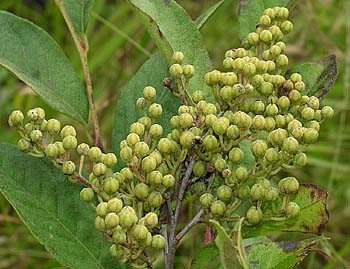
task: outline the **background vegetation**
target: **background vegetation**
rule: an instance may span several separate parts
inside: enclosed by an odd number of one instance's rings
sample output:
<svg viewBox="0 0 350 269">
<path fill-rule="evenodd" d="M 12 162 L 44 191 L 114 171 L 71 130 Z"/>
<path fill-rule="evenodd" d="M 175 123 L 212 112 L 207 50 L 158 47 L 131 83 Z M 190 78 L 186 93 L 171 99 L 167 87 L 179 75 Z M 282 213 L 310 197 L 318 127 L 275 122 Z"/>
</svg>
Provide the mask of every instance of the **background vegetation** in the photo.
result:
<svg viewBox="0 0 350 269">
<path fill-rule="evenodd" d="M 300 268 L 350 268 L 350 189 L 349 185 L 350 175 L 350 19 L 350 6 L 348 0 L 310 0 L 298 2 L 291 14 L 292 20 L 295 24 L 295 30 L 290 36 L 287 51 L 291 64 L 307 61 L 321 60 L 331 53 L 337 56 L 339 67 L 339 77 L 335 85 L 324 101 L 336 109 L 336 117 L 323 126 L 319 143 L 308 148 L 310 156 L 308 166 L 302 170 L 292 172 L 304 182 L 312 182 L 329 191 L 329 203 L 330 221 L 324 234 L 331 239 L 322 241 L 317 251 L 307 257 Z M 98 113 L 101 119 L 104 138 L 110 149 L 114 107 L 119 96 L 132 76 L 147 58 L 158 50 L 126 1 L 97 0 L 95 3 L 88 31 L 90 43 L 90 67 L 96 92 Z M 62 268 L 31 235 L 4 197 L 0 197 L 0 268 Z M 4 0 L 0 2 L 0 9 L 8 11 L 32 21 L 50 33 L 62 47 L 76 69 L 81 75 L 81 68 L 78 55 L 61 16 L 53 1 L 25 0 L 8 1 Z M 4 69 L 0 69 L 0 142 L 14 143 L 18 138 L 16 133 L 10 130 L 7 124 L 7 117 L 12 110 L 20 108 L 26 110 L 34 106 L 44 106 L 50 117 L 58 117 L 63 121 L 67 120 L 44 104 L 36 94 Z M 205 42 L 215 67 L 219 65 L 225 51 L 230 48 L 238 46 L 237 1 L 226 0 L 202 30 Z M 194 19 L 217 1 L 213 0 L 200 1 L 192 0 L 178 0 Z M 195 254 L 198 244 L 203 244 L 197 240 L 189 240 L 188 245 L 183 245 L 180 250 L 178 263 L 180 269 L 189 261 L 188 254 Z M 195 231 L 188 236 L 194 236 Z"/>
</svg>

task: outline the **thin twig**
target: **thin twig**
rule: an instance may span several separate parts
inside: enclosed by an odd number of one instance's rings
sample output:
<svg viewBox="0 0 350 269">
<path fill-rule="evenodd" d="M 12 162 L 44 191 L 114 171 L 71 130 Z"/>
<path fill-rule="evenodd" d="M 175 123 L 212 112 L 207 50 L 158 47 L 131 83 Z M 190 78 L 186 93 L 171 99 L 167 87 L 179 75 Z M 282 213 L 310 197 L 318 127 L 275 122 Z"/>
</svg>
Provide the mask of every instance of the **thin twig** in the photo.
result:
<svg viewBox="0 0 350 269">
<path fill-rule="evenodd" d="M 55 0 L 56 4 L 59 8 L 62 14 L 70 32 L 80 56 L 81 63 L 83 68 L 86 86 L 89 104 L 90 110 L 89 109 L 90 114 L 90 118 L 92 122 L 93 126 L 93 138 L 95 146 L 100 147 L 103 151 L 103 144 L 101 139 L 100 130 L 98 119 L 95 106 L 93 89 L 92 84 L 88 63 L 88 42 L 86 37 L 82 38 L 79 37 L 75 30 L 71 20 L 62 1 L 63 0 Z"/>
<path fill-rule="evenodd" d="M 165 240 L 164 253 L 165 263 L 167 263 L 168 249 L 168 241 L 167 228 L 167 224 L 162 224 L 161 226 L 161 230 L 160 232 L 162 236 L 163 236 Z"/>
<path fill-rule="evenodd" d="M 176 240 L 179 241 L 190 231 L 192 227 L 198 223 L 200 219 L 204 212 L 203 208 L 202 210 L 201 208 L 199 211 L 187 225 L 180 231 L 176 237 Z"/>
</svg>

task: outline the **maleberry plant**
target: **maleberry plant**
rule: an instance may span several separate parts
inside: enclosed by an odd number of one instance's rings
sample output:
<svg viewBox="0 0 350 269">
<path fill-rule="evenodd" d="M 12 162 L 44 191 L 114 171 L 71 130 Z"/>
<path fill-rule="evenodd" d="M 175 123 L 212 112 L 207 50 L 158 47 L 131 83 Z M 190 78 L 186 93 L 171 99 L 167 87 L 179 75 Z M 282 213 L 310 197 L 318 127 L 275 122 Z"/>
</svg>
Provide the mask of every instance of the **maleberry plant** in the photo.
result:
<svg viewBox="0 0 350 269">
<path fill-rule="evenodd" d="M 242 47 L 226 51 L 221 70 L 212 70 L 200 78 L 211 90 L 190 89 L 191 82 L 197 74 L 196 66 L 186 61 L 186 54 L 175 50 L 170 60 L 169 77 L 164 78 L 162 90 L 151 85 L 144 87 L 134 106 L 141 111 L 141 116 L 130 125 L 129 132 L 119 144 L 120 152 L 110 153 L 103 151 L 98 129 L 94 128 L 95 146 L 78 142 L 76 129 L 70 125 L 61 126 L 59 119 L 46 119 L 43 108 L 30 109 L 25 116 L 20 110 L 12 111 L 7 123 L 21 133 L 18 148 L 31 156 L 48 158 L 71 182 L 79 182 L 86 186 L 80 192 L 80 199 L 88 204 L 95 212 L 95 227 L 105 235 L 105 239 L 110 243 L 110 255 L 115 258 L 115 269 L 120 262 L 138 268 L 152 268 L 163 251 L 165 268 L 170 269 L 174 268 L 177 247 L 186 234 L 196 225 L 205 224 L 205 242 L 220 259 L 217 268 L 255 268 L 256 263 L 264 266 L 264 250 L 259 249 L 259 242 L 245 249 L 243 238 L 269 234 L 268 230 L 305 232 L 320 234 L 326 220 L 325 193 L 314 185 L 301 184 L 296 177 L 284 175 L 286 170 L 304 167 L 307 162 L 306 148 L 317 141 L 322 122 L 333 117 L 334 111 L 330 106 L 321 106 L 319 97 L 310 95 L 302 74 L 288 70 L 289 63 L 283 38 L 293 30 L 293 25 L 289 18 L 289 10 L 284 7 L 265 8 L 254 31 L 249 33 L 242 41 Z M 161 91 L 166 91 L 183 102 L 165 125 L 161 119 L 168 106 L 156 101 Z M 281 263 L 281 268 L 290 268 L 303 259 L 301 255 L 314 244 L 303 242 L 292 250 L 292 256 L 276 261 L 276 266 Z M 192 200 L 197 211 L 192 219 L 183 226 L 180 222 L 185 200 Z M 201 266 L 200 256 L 192 262 L 193 269 Z M 121 158 L 122 166 L 117 170 L 117 155 Z M 312 220 L 313 214 L 319 214 L 322 219 Z M 277 247 L 268 241 L 264 247 Z M 67 11 L 63 8 L 63 16 L 68 17 Z"/>
</svg>

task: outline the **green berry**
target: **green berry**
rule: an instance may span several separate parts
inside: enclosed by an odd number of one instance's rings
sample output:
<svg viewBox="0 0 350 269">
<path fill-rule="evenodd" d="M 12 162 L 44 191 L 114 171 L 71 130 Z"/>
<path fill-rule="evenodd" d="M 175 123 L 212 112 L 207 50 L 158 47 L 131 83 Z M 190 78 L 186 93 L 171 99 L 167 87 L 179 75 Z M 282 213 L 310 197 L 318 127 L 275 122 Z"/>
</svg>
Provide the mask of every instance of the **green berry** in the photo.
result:
<svg viewBox="0 0 350 269">
<path fill-rule="evenodd" d="M 53 133 L 59 133 L 60 129 L 61 129 L 61 125 L 59 121 L 55 119 L 50 119 L 47 121 L 47 125 L 46 127 L 48 132 Z"/>
<path fill-rule="evenodd" d="M 293 137 L 288 137 L 283 141 L 283 145 L 282 146 L 283 150 L 290 154 L 294 154 L 298 151 L 299 147 L 299 145 L 298 140 L 297 140 Z"/>
<path fill-rule="evenodd" d="M 178 64 L 182 64 L 184 60 L 184 55 L 181 51 L 177 51 L 173 53 L 172 58 L 174 62 Z"/>
<path fill-rule="evenodd" d="M 328 119 L 332 118 L 334 114 L 334 112 L 333 108 L 329 106 L 326 106 L 321 109 L 321 114 L 323 118 Z"/>
<path fill-rule="evenodd" d="M 225 203 L 219 200 L 215 201 L 211 204 L 210 208 L 213 215 L 221 216 L 222 215 L 225 213 L 225 209 L 226 209 Z"/>
<path fill-rule="evenodd" d="M 80 192 L 80 199 L 85 202 L 89 203 L 93 202 L 94 198 L 94 191 L 90 188 L 83 188 Z"/>
<path fill-rule="evenodd" d="M 141 182 L 142 183 L 139 183 L 135 186 L 134 193 L 136 197 L 140 200 L 144 200 L 147 199 L 147 198 L 149 194 L 149 188 L 146 184 Z"/>
<path fill-rule="evenodd" d="M 103 163 L 109 167 L 113 167 L 114 166 L 117 164 L 117 158 L 115 154 L 113 153 L 108 153 L 104 155 L 102 159 Z"/>
<path fill-rule="evenodd" d="M 293 30 L 293 26 L 294 27 L 292 22 L 288 21 L 284 21 L 281 25 L 280 29 L 281 29 L 284 34 L 287 34 L 289 33 Z"/>
<path fill-rule="evenodd" d="M 163 249 L 165 245 L 166 242 L 165 241 L 164 237 L 160 235 L 155 235 L 152 237 L 152 241 L 151 246 L 156 249 Z"/>
<path fill-rule="evenodd" d="M 250 194 L 250 195 L 253 200 L 262 200 L 264 198 L 265 192 L 265 188 L 260 184 L 254 184 L 251 189 Z"/>
<path fill-rule="evenodd" d="M 237 164 L 241 162 L 243 160 L 244 156 L 244 152 L 239 148 L 234 148 L 230 150 L 229 154 L 229 158 L 232 163 Z"/>
<path fill-rule="evenodd" d="M 107 227 L 111 228 L 116 227 L 119 223 L 119 218 L 117 214 L 113 212 L 109 213 L 108 213 L 105 218 L 105 223 Z"/>
<path fill-rule="evenodd" d="M 134 147 L 136 143 L 140 142 L 140 138 L 139 135 L 138 135 L 135 133 L 131 133 L 127 136 L 126 140 L 128 144 L 130 147 Z"/>
<path fill-rule="evenodd" d="M 24 116 L 22 112 L 19 110 L 14 110 L 10 115 L 8 121 L 9 126 L 12 127 L 17 127 L 23 125 Z"/>
<path fill-rule="evenodd" d="M 133 208 L 129 206 L 126 206 L 122 208 L 118 215 L 119 217 L 119 222 L 120 226 L 125 228 L 129 228 L 136 224 L 138 219 L 135 212 Z"/>
<path fill-rule="evenodd" d="M 286 212 L 287 217 L 290 218 L 295 218 L 299 216 L 300 214 L 300 209 L 299 205 L 293 202 L 290 202 L 288 205 Z"/>
<path fill-rule="evenodd" d="M 251 148 L 252 152 L 256 157 L 261 158 L 264 156 L 268 148 L 268 147 L 265 141 L 261 140 L 257 140 L 253 142 Z"/>
<path fill-rule="evenodd" d="M 153 228 L 157 226 L 158 222 L 158 217 L 155 213 L 151 212 L 150 212 L 146 214 L 144 218 L 145 222 L 145 225 L 149 228 Z"/>
<path fill-rule="evenodd" d="M 110 177 L 106 179 L 103 185 L 103 188 L 106 193 L 112 194 L 116 192 L 119 188 L 119 184 L 118 180 L 112 177 Z"/>
<path fill-rule="evenodd" d="M 260 87 L 260 93 L 263 95 L 268 95 L 272 94 L 273 90 L 273 84 L 269 82 L 262 82 L 262 83 Z"/>
<path fill-rule="evenodd" d="M 152 138 L 160 138 L 162 136 L 163 132 L 163 127 L 161 125 L 157 124 L 154 124 L 150 126 L 150 128 L 149 132 Z"/>
<path fill-rule="evenodd" d="M 304 108 L 301 112 L 301 118 L 302 116 L 303 120 L 307 121 L 311 121 L 314 117 L 314 113 L 315 114 L 313 109 L 309 107 Z"/>
<path fill-rule="evenodd" d="M 280 156 L 279 158 L 279 153 L 277 149 L 273 148 L 269 148 L 266 152 L 265 154 L 265 158 L 268 162 L 272 163 L 276 163 L 279 160 Z"/>
<path fill-rule="evenodd" d="M 265 15 L 261 16 L 259 20 L 259 24 L 264 27 L 268 27 L 271 23 L 271 20 L 269 16 L 268 15 Z"/>
<path fill-rule="evenodd" d="M 77 143 L 78 145 L 76 137 L 74 136 L 69 135 L 69 136 L 64 137 L 63 142 L 62 140 L 63 146 L 66 150 L 75 149 L 77 148 Z"/>
<path fill-rule="evenodd" d="M 157 165 L 156 159 L 152 157 L 148 156 L 148 157 L 143 158 L 141 165 L 143 171 L 148 172 L 154 171 Z"/>
<path fill-rule="evenodd" d="M 140 109 L 144 109 L 145 108 L 147 104 L 147 100 L 145 98 L 141 97 L 139 98 L 138 98 L 136 102 L 136 106 Z"/>
<path fill-rule="evenodd" d="M 241 182 L 245 182 L 248 178 L 249 172 L 248 174 L 248 169 L 245 167 L 242 166 L 238 167 L 235 171 L 235 175 L 238 181 Z"/>
<path fill-rule="evenodd" d="M 162 184 L 167 188 L 171 188 L 173 187 L 175 183 L 175 179 L 174 176 L 170 175 L 172 174 L 167 174 L 169 175 L 165 175 L 163 178 L 163 180 Z"/>
<path fill-rule="evenodd" d="M 318 131 L 312 128 L 307 128 L 304 130 L 304 134 L 303 138 L 304 140 L 307 144 L 311 144 L 316 142 L 319 136 L 319 135 Z"/>
<path fill-rule="evenodd" d="M 98 177 L 98 176 L 102 176 L 102 175 L 106 174 L 107 170 L 107 166 L 103 163 L 97 163 L 93 165 L 93 171 L 94 175 Z"/>
<path fill-rule="evenodd" d="M 267 43 L 271 42 L 273 37 L 272 33 L 268 30 L 263 30 L 260 34 L 260 40 L 265 43 Z"/>
<path fill-rule="evenodd" d="M 64 163 L 63 161 L 62 167 L 62 169 L 61 167 L 63 173 L 67 175 L 69 175 L 73 174 L 76 168 L 75 164 L 71 161 L 65 161 Z"/>
<path fill-rule="evenodd" d="M 227 128 L 226 132 L 226 136 L 230 139 L 233 140 L 237 139 L 240 135 L 240 131 L 238 127 L 235 125 L 231 125 Z"/>
<path fill-rule="evenodd" d="M 144 125 L 146 127 L 144 128 L 149 128 L 152 122 L 152 119 L 149 117 L 143 116 L 145 117 L 141 117 L 138 121 L 140 123 Z"/>
<path fill-rule="evenodd" d="M 107 203 L 107 210 L 108 212 L 112 212 L 119 213 L 123 207 L 123 203 L 121 199 L 117 198 L 114 198 L 110 199 Z"/>
<path fill-rule="evenodd" d="M 138 136 L 142 136 L 143 135 L 145 130 L 145 126 L 142 124 L 138 122 L 137 122 L 130 124 L 130 133 L 134 133 L 138 135 Z"/>
<path fill-rule="evenodd" d="M 88 155 L 91 160 L 95 162 L 96 162 L 100 161 L 102 157 L 102 153 L 100 149 L 97 147 L 91 147 L 88 152 Z"/>
<path fill-rule="evenodd" d="M 169 71 L 171 76 L 175 78 L 180 78 L 183 73 L 183 67 L 179 64 L 176 63 L 176 64 L 171 65 Z"/>
<path fill-rule="evenodd" d="M 216 121 L 214 122 L 212 127 L 214 131 L 217 135 L 221 135 L 225 134 L 226 131 L 229 126 L 229 122 L 225 117 L 221 117 Z"/>
<path fill-rule="evenodd" d="M 202 161 L 196 161 L 193 167 L 193 172 L 195 176 L 199 177 L 203 177 L 207 173 L 207 169 L 205 163 Z"/>
<path fill-rule="evenodd" d="M 204 208 L 209 208 L 209 206 L 213 203 L 214 199 L 213 195 L 209 193 L 205 193 L 200 196 L 199 200 L 201 204 Z"/>
<path fill-rule="evenodd" d="M 253 46 L 257 45 L 259 42 L 259 36 L 258 34 L 253 32 L 254 33 L 249 33 L 247 39 L 248 43 Z"/>
<path fill-rule="evenodd" d="M 158 145 L 158 147 L 157 145 L 159 151 L 163 154 L 169 154 L 171 151 L 172 144 L 170 140 L 171 139 L 165 138 L 163 138 L 159 140 Z"/>
<path fill-rule="evenodd" d="M 180 137 L 180 142 L 181 146 L 185 149 L 190 149 L 192 146 L 193 141 L 194 137 L 193 133 L 189 131 L 186 131 L 182 133 Z"/>
<path fill-rule="evenodd" d="M 149 205 L 152 207 L 154 207 L 158 208 L 163 204 L 164 200 L 161 193 L 156 191 L 153 192 L 149 194 L 151 195 L 149 195 L 147 200 L 148 200 Z"/>
<path fill-rule="evenodd" d="M 113 239 L 116 244 L 121 244 L 125 243 L 127 239 L 126 234 L 125 232 L 118 230 L 113 233 Z M 112 246 L 114 246 L 113 244 Z"/>
<path fill-rule="evenodd" d="M 277 61 L 276 61 L 279 66 L 284 67 L 282 66 L 287 66 L 289 61 L 288 62 L 288 57 L 286 55 L 282 54 L 278 56 Z"/>
<path fill-rule="evenodd" d="M 277 189 L 273 187 L 269 187 L 269 188 L 265 190 L 265 192 L 264 196 L 265 200 L 270 201 L 274 201 L 278 198 L 279 194 Z"/>
<path fill-rule="evenodd" d="M 306 165 L 307 163 L 307 157 L 305 153 L 299 153 L 295 155 L 293 162 L 297 167 L 302 167 Z"/>
<path fill-rule="evenodd" d="M 220 200 L 225 201 L 229 201 L 231 199 L 232 195 L 232 190 L 229 186 L 225 185 L 223 185 L 219 187 L 217 191 L 217 196 Z"/>
<path fill-rule="evenodd" d="M 195 72 L 195 69 L 193 65 L 185 65 L 183 68 L 183 72 L 184 76 L 188 79 L 194 76 Z"/>
<path fill-rule="evenodd" d="M 60 133 L 63 139 L 64 138 L 68 136 L 71 136 L 76 137 L 77 134 L 76 131 L 74 127 L 70 125 L 67 125 L 63 127 Z"/>
<path fill-rule="evenodd" d="M 192 94 L 192 98 L 195 103 L 197 103 L 201 101 L 205 98 L 204 93 L 201 91 L 196 91 Z"/>
<path fill-rule="evenodd" d="M 275 118 L 270 117 L 266 117 L 265 120 L 265 130 L 269 132 L 275 129 L 276 123 L 277 122 L 273 119 Z"/>
<path fill-rule="evenodd" d="M 108 213 L 107 202 L 102 202 L 98 204 L 96 208 L 96 212 L 98 216 L 103 217 L 105 217 L 107 214 Z"/>
<path fill-rule="evenodd" d="M 300 82 L 296 82 L 294 85 L 294 88 L 300 92 L 305 90 L 305 83 L 301 81 Z"/>
<path fill-rule="evenodd" d="M 35 142 L 40 142 L 42 140 L 43 136 L 42 132 L 39 130 L 34 130 L 30 132 L 30 138 L 32 142 L 37 143 Z"/>
<path fill-rule="evenodd" d="M 24 152 L 28 152 L 31 146 L 30 142 L 26 139 L 25 138 L 21 138 L 18 142 L 17 145 L 20 150 Z"/>
<path fill-rule="evenodd" d="M 150 104 L 149 110 L 150 116 L 153 118 L 157 118 L 162 115 L 162 106 L 160 104 L 154 103 L 151 106 Z"/>
<path fill-rule="evenodd" d="M 226 170 L 227 165 L 226 161 L 222 158 L 218 158 L 215 162 L 214 165 L 216 170 L 220 171 L 221 173 L 225 168 Z"/>
<path fill-rule="evenodd" d="M 131 160 L 132 156 L 133 153 L 131 148 L 127 146 L 127 147 L 122 148 L 120 152 L 120 156 L 123 161 L 125 162 L 129 162 Z"/>
<path fill-rule="evenodd" d="M 152 185 L 159 185 L 161 184 L 163 179 L 163 175 L 158 171 L 152 171 L 149 175 L 149 180 Z"/>
<path fill-rule="evenodd" d="M 148 86 L 144 88 L 143 91 L 143 95 L 145 99 L 150 100 L 154 99 L 156 96 L 156 90 L 155 88 L 151 86 Z"/>
<path fill-rule="evenodd" d="M 78 154 L 82 155 L 87 156 L 90 148 L 89 149 L 89 145 L 85 143 L 82 143 L 77 146 L 77 150 Z"/>
<path fill-rule="evenodd" d="M 124 176 L 125 180 L 126 180 L 130 181 L 134 179 L 132 171 L 131 172 L 130 168 L 126 167 L 124 168 L 119 172 Z"/>
<path fill-rule="evenodd" d="M 95 226 L 97 230 L 104 231 L 106 227 L 104 219 L 99 216 L 98 215 L 95 219 Z"/>
<path fill-rule="evenodd" d="M 284 194 L 291 195 L 297 193 L 297 192 L 299 188 L 299 184 L 298 180 L 294 177 L 287 177 L 279 181 L 278 186 L 279 191 Z"/>
<path fill-rule="evenodd" d="M 218 144 L 217 139 L 215 136 L 211 135 L 207 135 L 203 140 L 203 144 L 204 148 L 208 151 L 212 151 L 212 150 L 216 149 Z"/>
<path fill-rule="evenodd" d="M 248 210 L 246 214 L 246 216 L 247 220 L 250 224 L 255 225 L 261 222 L 263 216 L 262 212 L 260 208 L 256 206 L 251 206 Z"/>
<path fill-rule="evenodd" d="M 255 64 L 252 63 L 248 63 L 244 65 L 243 72 L 244 75 L 249 78 L 255 75 L 256 71 L 256 67 Z"/>
<path fill-rule="evenodd" d="M 180 126 L 185 129 L 186 129 L 192 126 L 193 122 L 193 118 L 191 114 L 187 113 L 184 113 L 179 116 Z"/>
</svg>

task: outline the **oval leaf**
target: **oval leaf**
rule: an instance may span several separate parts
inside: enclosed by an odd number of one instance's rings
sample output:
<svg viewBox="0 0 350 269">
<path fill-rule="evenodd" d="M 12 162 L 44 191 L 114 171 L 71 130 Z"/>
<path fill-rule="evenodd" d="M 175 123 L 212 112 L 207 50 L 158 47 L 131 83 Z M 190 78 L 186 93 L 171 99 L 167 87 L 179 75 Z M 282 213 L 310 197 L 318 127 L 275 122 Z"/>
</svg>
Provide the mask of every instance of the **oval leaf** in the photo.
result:
<svg viewBox="0 0 350 269">
<path fill-rule="evenodd" d="M 70 64 L 63 52 L 57 44 L 45 31 L 28 21 L 6 12 L 0 10 L 0 65 L 4 67 L 13 73 L 20 79 L 29 86 L 51 106 L 60 112 L 69 116 L 82 123 L 86 123 L 88 118 L 88 103 L 85 88 Z"/>
<path fill-rule="evenodd" d="M 32 233 L 61 264 L 76 269 L 110 269 L 123 268 L 109 255 L 109 245 L 103 235 L 95 229 L 94 224 L 95 214 L 87 205 L 80 201 L 79 196 L 80 187 L 67 182 L 64 175 L 47 160 L 34 158 L 18 151 L 18 149 L 12 146 L 0 144 L 0 191 L 12 205 Z"/>
<path fill-rule="evenodd" d="M 191 263 L 191 269 L 200 269 L 204 268 L 211 269 L 216 269 L 220 267 L 221 265 L 220 259 L 219 258 L 219 254 L 220 256 L 219 250 L 215 244 L 211 244 L 202 248 L 196 256 Z"/>
<path fill-rule="evenodd" d="M 181 104 L 180 99 L 172 95 L 168 89 L 163 86 L 162 82 L 165 77 L 168 77 L 168 65 L 163 56 L 159 53 L 158 53 L 143 64 L 136 74 L 128 84 L 125 91 L 121 95 L 118 101 L 115 114 L 113 133 L 113 148 L 114 152 L 119 153 L 119 145 L 122 140 L 125 139 L 129 131 L 129 126 L 139 118 L 143 116 L 142 111 L 137 108 L 135 104 L 138 98 L 143 96 L 143 88 L 150 85 L 157 89 L 157 96 L 155 102 L 160 103 L 163 107 L 163 115 L 156 121 L 163 126 L 165 135 L 169 130 L 170 126 L 169 121 Z M 122 163 L 121 161 L 118 167 L 121 167 Z"/>
<path fill-rule="evenodd" d="M 76 33 L 82 38 L 86 31 L 90 14 L 93 4 L 94 0 L 61 0 L 70 19 L 74 28 Z"/>
<path fill-rule="evenodd" d="M 210 97 L 211 93 L 210 89 L 204 82 L 204 75 L 210 70 L 211 66 L 209 56 L 204 46 L 201 35 L 195 24 L 182 8 L 174 1 L 154 0 L 150 1 L 138 0 L 129 0 L 136 10 L 146 28 L 168 62 L 170 65 L 172 62 L 171 58 L 174 51 L 182 51 L 185 56 L 185 63 L 192 64 L 196 67 L 196 74 L 190 81 L 188 91 L 192 93 L 197 90 L 204 90 Z"/>
<path fill-rule="evenodd" d="M 338 76 L 338 70 L 337 63 L 335 55 L 331 55 L 322 60 L 322 61 L 306 63 L 295 66 L 288 70 L 287 75 L 295 72 L 299 73 L 303 76 L 303 80 L 306 86 L 306 91 L 309 96 L 313 95 L 323 99 L 330 90 L 334 84 Z"/>
<path fill-rule="evenodd" d="M 315 234 L 320 235 L 324 229 L 328 221 L 329 217 L 327 209 L 327 192 L 313 184 L 301 184 L 298 193 L 290 200 L 298 204 L 301 210 L 298 218 L 282 220 L 278 221 L 265 219 L 260 224 L 253 226 L 243 226 L 242 233 L 244 237 L 248 237 L 271 234 L 278 232 L 294 232 Z M 265 209 L 264 213 L 270 214 L 270 209 Z M 281 208 L 282 203 L 276 204 L 276 208 Z"/>
<path fill-rule="evenodd" d="M 257 22 L 258 23 L 259 19 L 263 14 L 264 10 L 267 8 L 271 8 L 277 6 L 286 6 L 289 1 L 287 0 L 240 0 L 239 9 L 239 14 L 240 34 L 240 38 L 242 39 L 246 38 L 249 33 L 255 31 Z"/>
</svg>

